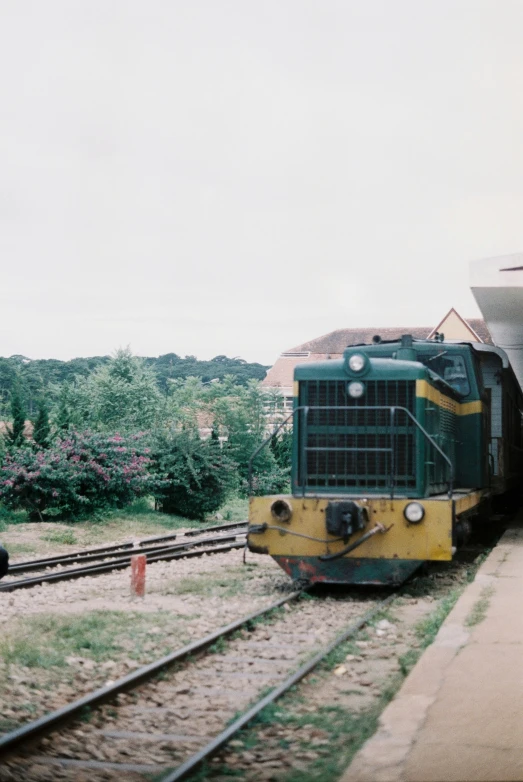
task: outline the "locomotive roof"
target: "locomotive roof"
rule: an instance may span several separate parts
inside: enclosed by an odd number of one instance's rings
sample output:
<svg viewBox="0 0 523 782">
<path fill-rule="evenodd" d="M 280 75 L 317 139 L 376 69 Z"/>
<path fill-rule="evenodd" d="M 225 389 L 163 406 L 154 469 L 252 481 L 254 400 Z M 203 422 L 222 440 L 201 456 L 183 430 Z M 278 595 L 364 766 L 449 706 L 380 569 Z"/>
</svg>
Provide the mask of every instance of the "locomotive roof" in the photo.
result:
<svg viewBox="0 0 523 782">
<path fill-rule="evenodd" d="M 412 338 L 412 347 L 414 348 L 421 345 L 439 348 L 443 346 L 465 346 L 470 348 L 479 353 L 489 353 L 497 355 L 501 361 L 504 369 L 510 369 L 510 363 L 507 353 L 502 349 L 491 344 L 459 340 L 445 340 L 441 342 L 433 339 L 422 339 L 411 336 L 413 335 L 405 334 Z M 363 343 L 356 345 L 347 346 L 346 350 L 354 348 L 360 348 L 364 349 L 375 348 L 384 345 L 401 345 L 401 339 L 383 340 L 379 342 L 375 342 L 370 345 Z"/>
</svg>

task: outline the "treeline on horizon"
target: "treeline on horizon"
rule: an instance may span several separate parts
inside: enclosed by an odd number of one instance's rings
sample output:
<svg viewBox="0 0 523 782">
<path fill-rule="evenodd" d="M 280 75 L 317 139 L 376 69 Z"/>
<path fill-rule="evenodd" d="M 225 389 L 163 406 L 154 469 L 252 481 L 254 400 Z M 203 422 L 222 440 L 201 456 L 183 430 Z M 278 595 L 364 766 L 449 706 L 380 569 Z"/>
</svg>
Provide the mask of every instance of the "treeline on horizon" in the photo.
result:
<svg viewBox="0 0 523 782">
<path fill-rule="evenodd" d="M 258 378 L 266 373 L 262 366 L 220 356 L 206 363 L 173 355 L 156 360 L 137 358 L 128 348 L 92 364 L 85 358 L 84 373 L 77 372 L 79 360 L 70 362 L 28 361 L 20 357 L 0 360 L 4 375 L 6 398 L 3 403 L 3 429 L 0 435 L 0 523 L 7 513 L 25 511 L 32 520 L 73 520 L 127 506 L 138 498 L 151 498 L 163 512 L 198 519 L 218 509 L 229 496 L 279 493 L 288 486 L 290 470 L 290 432 L 280 432 L 269 447 L 266 435 L 283 413 L 283 399 L 277 391 L 263 389 Z M 70 375 L 44 374 L 52 366 L 70 369 Z M 28 408 L 31 399 L 37 413 Z"/>
<path fill-rule="evenodd" d="M 4 418 L 8 413 L 13 388 L 17 384 L 23 396 L 27 412 L 30 417 L 36 414 L 40 400 L 53 394 L 63 384 L 73 383 L 77 378 L 86 378 L 94 371 L 112 361 L 112 356 L 79 357 L 66 361 L 55 359 L 30 359 L 21 355 L 14 355 L 10 357 L 0 357 L 0 413 Z M 250 363 L 238 357 L 230 358 L 224 355 L 219 355 L 209 360 L 199 360 L 193 355 L 182 357 L 174 353 L 169 353 L 158 357 L 141 357 L 142 363 L 153 371 L 159 390 L 163 393 L 167 393 L 170 381 L 183 380 L 189 377 L 199 377 L 204 384 L 214 380 L 222 380 L 228 375 L 237 385 L 246 386 L 250 380 L 263 380 L 268 368 L 258 363 Z"/>
</svg>

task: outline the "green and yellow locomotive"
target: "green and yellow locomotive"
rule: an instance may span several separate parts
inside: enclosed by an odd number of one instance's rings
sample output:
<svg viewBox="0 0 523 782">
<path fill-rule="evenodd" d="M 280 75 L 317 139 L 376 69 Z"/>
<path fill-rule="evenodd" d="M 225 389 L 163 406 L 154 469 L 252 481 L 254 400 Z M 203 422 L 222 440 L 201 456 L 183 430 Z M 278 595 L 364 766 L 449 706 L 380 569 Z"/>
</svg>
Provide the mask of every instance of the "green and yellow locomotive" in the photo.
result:
<svg viewBox="0 0 523 782">
<path fill-rule="evenodd" d="M 433 340 L 416 340 L 405 334 L 400 341 L 384 342 L 376 336 L 374 344 L 347 348 L 342 359 L 296 366 L 294 380 L 292 494 L 250 498 L 248 545 L 253 552 L 270 554 L 291 577 L 310 581 L 361 584 L 398 584 L 426 560 L 450 560 L 476 520 L 489 511 L 494 498 L 519 487 L 522 475 L 522 393 L 504 351 L 486 344 Z"/>
</svg>

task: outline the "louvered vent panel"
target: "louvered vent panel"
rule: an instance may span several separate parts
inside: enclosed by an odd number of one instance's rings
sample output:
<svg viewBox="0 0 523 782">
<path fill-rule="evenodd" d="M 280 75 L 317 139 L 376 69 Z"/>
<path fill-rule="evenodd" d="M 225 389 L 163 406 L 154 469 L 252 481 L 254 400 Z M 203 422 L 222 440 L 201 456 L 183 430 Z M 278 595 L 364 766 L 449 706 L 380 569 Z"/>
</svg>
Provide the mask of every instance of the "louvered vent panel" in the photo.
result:
<svg viewBox="0 0 523 782">
<path fill-rule="evenodd" d="M 357 490 L 386 491 L 390 489 L 394 472 L 394 486 L 399 490 L 415 486 L 415 425 L 404 411 L 397 410 L 392 428 L 390 410 L 372 410 L 373 407 L 402 407 L 414 413 L 415 381 L 365 381 L 365 395 L 359 399 L 353 399 L 347 392 L 348 381 L 314 380 L 300 382 L 300 404 L 315 408 L 309 410 L 306 427 L 303 418 L 300 428 L 300 483 L 304 479 L 308 489 L 329 489 L 353 492 Z"/>
</svg>

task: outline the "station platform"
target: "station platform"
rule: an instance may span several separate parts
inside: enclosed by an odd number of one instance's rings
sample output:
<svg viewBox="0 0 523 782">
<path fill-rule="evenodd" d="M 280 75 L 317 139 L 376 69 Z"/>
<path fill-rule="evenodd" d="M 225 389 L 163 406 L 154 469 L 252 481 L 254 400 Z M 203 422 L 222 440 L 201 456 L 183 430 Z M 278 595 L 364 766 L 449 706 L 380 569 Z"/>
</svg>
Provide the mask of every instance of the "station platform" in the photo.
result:
<svg viewBox="0 0 523 782">
<path fill-rule="evenodd" d="M 475 579 L 465 590 L 443 624 L 433 644 L 427 648 L 393 700 L 382 713 L 377 731 L 358 752 L 340 782 L 507 782 L 523 780 L 523 513 L 520 512 L 478 571 Z"/>
</svg>

